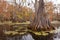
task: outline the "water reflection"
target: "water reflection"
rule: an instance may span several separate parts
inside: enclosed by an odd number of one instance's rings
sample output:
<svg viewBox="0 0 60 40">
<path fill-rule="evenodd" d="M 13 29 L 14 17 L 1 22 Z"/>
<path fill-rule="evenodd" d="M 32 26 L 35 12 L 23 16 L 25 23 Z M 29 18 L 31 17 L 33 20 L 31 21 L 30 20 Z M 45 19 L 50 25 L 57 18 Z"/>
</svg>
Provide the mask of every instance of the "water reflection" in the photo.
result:
<svg viewBox="0 0 60 40">
<path fill-rule="evenodd" d="M 60 33 L 59 35 L 58 33 L 54 35 L 53 40 L 60 40 Z"/>
<path fill-rule="evenodd" d="M 30 34 L 26 34 L 28 35 L 18 36 L 20 35 L 12 37 L 7 37 L 7 40 L 34 40 Z"/>
<path fill-rule="evenodd" d="M 21 40 L 34 40 L 30 34 L 28 34 L 23 36 L 22 36 Z"/>
<path fill-rule="evenodd" d="M 58 27 L 57 29 L 56 27 L 55 34 L 53 37 L 53 40 L 60 40 L 60 27 Z"/>
<path fill-rule="evenodd" d="M 31 34 L 27 34 L 22 36 L 19 35 L 11 37 L 7 37 L 6 36 L 7 40 L 34 40 Z M 51 37 L 52 36 L 39 36 L 37 39 L 38 40 L 52 40 Z M 54 40 L 60 40 L 60 34 L 58 33 L 57 33 L 52 37 L 53 39 Z M 35 37 L 37 37 L 36 35 Z M 35 40 L 36 40 L 36 39 L 35 39 Z"/>
<path fill-rule="evenodd" d="M 49 34 L 49 36 L 38 36 L 40 37 L 34 36 L 35 39 L 36 37 L 36 40 L 56 40 L 60 40 L 60 26 L 58 29 L 57 27 L 54 33 L 54 36 L 53 36 Z M 31 34 L 27 34 L 22 36 L 18 35 L 11 37 L 6 37 L 6 40 L 34 40 Z M 52 36 L 52 37 L 51 38 L 51 36 Z M 54 39 L 52 39 L 52 38 L 53 38 Z"/>
</svg>

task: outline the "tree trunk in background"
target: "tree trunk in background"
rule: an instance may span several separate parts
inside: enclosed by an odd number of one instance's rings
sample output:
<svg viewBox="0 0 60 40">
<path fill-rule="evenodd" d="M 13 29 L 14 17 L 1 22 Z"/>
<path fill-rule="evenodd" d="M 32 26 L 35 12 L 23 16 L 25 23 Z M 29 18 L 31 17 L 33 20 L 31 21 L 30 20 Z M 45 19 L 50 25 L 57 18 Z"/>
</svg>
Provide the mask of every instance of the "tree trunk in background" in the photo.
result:
<svg viewBox="0 0 60 40">
<path fill-rule="evenodd" d="M 35 5 L 34 3 L 35 9 L 35 13 L 37 13 L 39 5 L 39 1 L 37 0 L 35 0 Z"/>
<path fill-rule="evenodd" d="M 37 0 L 35 0 L 35 5 L 34 3 L 35 11 L 36 13 L 37 9 Z"/>
<path fill-rule="evenodd" d="M 38 11 L 37 11 L 34 19 L 32 23 L 31 24 L 30 30 L 31 29 L 35 31 L 43 31 L 41 30 L 46 31 L 55 29 L 51 24 L 47 16 L 47 15 L 44 10 L 44 1 L 43 0 L 39 0 L 39 4 Z"/>
</svg>

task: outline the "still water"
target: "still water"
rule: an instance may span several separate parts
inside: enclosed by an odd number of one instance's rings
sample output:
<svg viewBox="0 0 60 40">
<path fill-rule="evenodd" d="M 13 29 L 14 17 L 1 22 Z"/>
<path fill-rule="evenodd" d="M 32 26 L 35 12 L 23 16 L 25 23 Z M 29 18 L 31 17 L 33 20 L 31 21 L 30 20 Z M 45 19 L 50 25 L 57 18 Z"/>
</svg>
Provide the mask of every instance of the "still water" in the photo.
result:
<svg viewBox="0 0 60 40">
<path fill-rule="evenodd" d="M 29 34 L 22 36 L 18 36 L 10 37 L 6 37 L 7 40 L 34 40 L 32 36 Z M 60 34 L 58 33 L 53 36 L 53 40 L 60 40 Z M 47 40 L 49 40 L 48 38 Z M 46 40 L 46 39 L 45 38 L 45 40 Z"/>
<path fill-rule="evenodd" d="M 60 27 L 58 28 L 56 28 L 55 33 L 54 37 L 53 35 L 53 40 L 60 40 Z"/>
<path fill-rule="evenodd" d="M 29 34 L 22 36 L 17 36 L 11 37 L 7 37 L 6 36 L 7 40 L 34 40 L 32 36 Z"/>
<path fill-rule="evenodd" d="M 34 40 L 31 34 L 25 34 L 27 35 L 19 36 L 19 35 L 11 37 L 6 37 L 7 40 Z M 52 40 L 60 40 L 60 28 L 56 28 L 56 29 L 52 38 L 54 39 Z M 49 38 L 49 36 L 48 39 L 45 38 L 47 38 L 46 36 L 44 39 L 42 37 L 42 40 L 51 40 Z M 36 40 L 38 40 L 37 38 Z M 40 40 L 40 39 L 39 38 L 39 40 Z"/>
</svg>

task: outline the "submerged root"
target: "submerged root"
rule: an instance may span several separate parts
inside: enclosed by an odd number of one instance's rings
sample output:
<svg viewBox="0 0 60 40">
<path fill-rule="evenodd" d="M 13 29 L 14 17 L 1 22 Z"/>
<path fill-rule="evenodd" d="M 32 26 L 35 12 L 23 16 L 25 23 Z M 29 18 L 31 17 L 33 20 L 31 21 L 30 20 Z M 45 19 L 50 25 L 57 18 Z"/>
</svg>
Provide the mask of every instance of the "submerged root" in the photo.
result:
<svg viewBox="0 0 60 40">
<path fill-rule="evenodd" d="M 34 24 L 30 25 L 30 27 L 28 29 L 32 30 L 32 31 L 50 31 L 50 30 L 55 30 L 55 27 L 53 27 L 52 25 L 49 25 L 47 26 L 47 25 L 44 26 L 44 25 L 38 25 L 38 24 L 36 24 L 34 25 Z M 33 26 L 32 26 L 33 25 Z"/>
</svg>

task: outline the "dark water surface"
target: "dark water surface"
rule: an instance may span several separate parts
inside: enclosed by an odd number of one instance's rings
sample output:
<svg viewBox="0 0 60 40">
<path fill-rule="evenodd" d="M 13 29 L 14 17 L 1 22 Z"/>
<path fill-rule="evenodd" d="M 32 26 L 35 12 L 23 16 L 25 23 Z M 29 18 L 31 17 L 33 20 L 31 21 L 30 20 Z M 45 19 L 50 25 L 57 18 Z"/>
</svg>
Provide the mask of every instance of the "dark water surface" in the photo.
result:
<svg viewBox="0 0 60 40">
<path fill-rule="evenodd" d="M 40 35 L 42 36 L 38 36 L 32 33 L 29 33 L 25 35 L 21 35 L 9 36 L 3 37 L 6 39 L 0 38 L 2 40 L 2 39 L 5 40 L 60 40 L 60 28 L 56 28 L 56 30 L 54 34 L 49 34 L 48 36 L 44 36 Z M 2 30 L 0 33 L 1 34 Z M 1 29 L 0 28 L 0 30 L 1 30 Z M 0 36 L 1 36 L 2 35 L 0 35 Z"/>
<path fill-rule="evenodd" d="M 34 40 L 32 36 L 29 34 L 21 36 L 17 35 L 19 36 L 7 37 L 6 36 L 6 40 Z"/>
<path fill-rule="evenodd" d="M 50 34 L 47 36 L 41 36 L 43 35 L 39 36 L 36 35 L 32 34 L 34 35 L 28 34 L 20 36 L 22 35 L 19 35 L 12 36 L 8 36 L 4 37 L 7 38 L 3 40 L 60 40 L 60 33 L 56 33 L 55 35 Z"/>
<path fill-rule="evenodd" d="M 27 35 L 19 36 L 18 34 L 18 36 L 6 37 L 6 40 L 53 40 L 53 37 L 51 35 L 47 36 L 40 36 L 28 34 Z"/>
<path fill-rule="evenodd" d="M 60 33 L 59 32 L 57 33 L 52 35 L 52 34 L 47 35 L 49 36 L 41 36 L 43 35 L 40 36 L 28 34 L 22 36 L 18 35 L 10 37 L 6 37 L 6 40 L 60 40 Z"/>
</svg>

